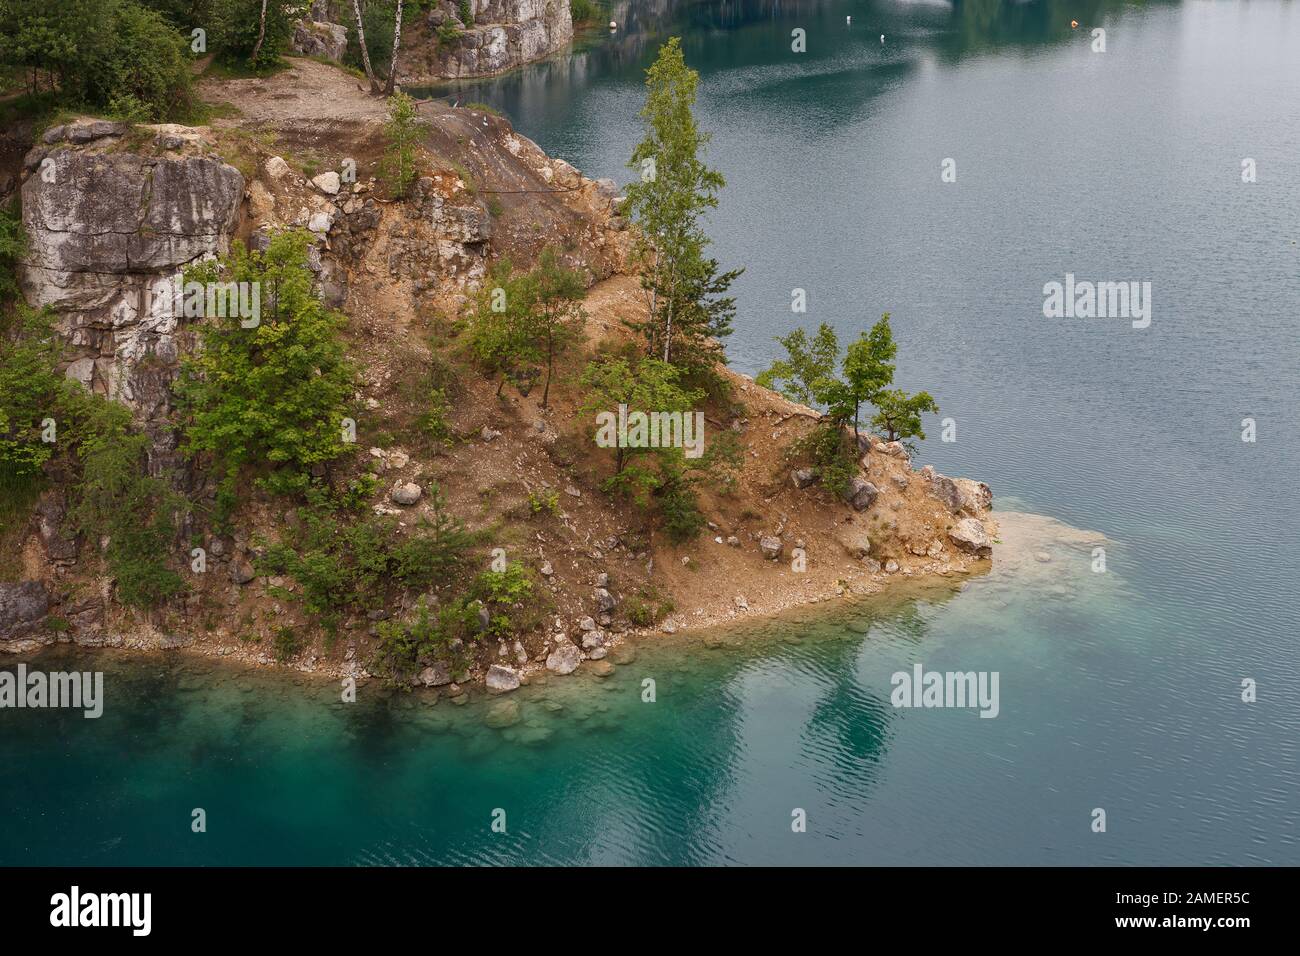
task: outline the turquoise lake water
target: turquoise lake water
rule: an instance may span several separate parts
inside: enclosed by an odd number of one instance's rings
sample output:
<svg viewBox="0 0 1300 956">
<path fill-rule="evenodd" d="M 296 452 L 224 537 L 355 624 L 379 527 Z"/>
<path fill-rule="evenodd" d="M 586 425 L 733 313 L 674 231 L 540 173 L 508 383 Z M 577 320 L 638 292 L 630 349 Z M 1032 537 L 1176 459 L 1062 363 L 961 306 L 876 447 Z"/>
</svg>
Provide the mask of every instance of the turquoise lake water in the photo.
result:
<svg viewBox="0 0 1300 956">
<path fill-rule="evenodd" d="M 593 175 L 629 179 L 623 164 L 637 138 L 642 74 L 661 38 L 676 32 L 701 76 L 700 120 L 714 135 L 710 159 L 729 180 L 710 225 L 722 263 L 744 265 L 731 364 L 751 374 L 767 364 L 792 320 L 832 322 L 845 336 L 892 312 L 903 387 L 929 389 L 959 426 L 957 443 L 925 442 L 921 461 L 990 482 L 998 503 L 1106 536 L 1107 572 L 1092 573 L 1090 542 L 1052 525 L 1029 536 L 1051 561 L 1000 562 L 989 576 L 881 604 L 805 612 L 704 641 L 686 635 L 645 644 L 609 678 L 578 677 L 520 691 L 521 723 L 499 730 L 486 725 L 487 708 L 365 688 L 357 705 L 340 704 L 335 685 L 187 660 L 54 652 L 42 664 L 107 669 L 105 716 L 0 710 L 0 863 L 598 863 L 1300 864 L 1300 617 L 1293 603 L 1300 560 L 1293 489 L 1300 452 L 1297 376 L 1300 255 L 1300 7 L 1279 3 L 751 3 L 615 6 L 620 32 L 587 36 L 576 53 L 450 92 L 497 106 L 540 145 Z M 1044 319 L 1043 285 L 1065 277 L 1152 282 L 1153 323 L 1137 330 L 1125 319 Z M 891 707 L 890 675 L 920 662 L 929 670 L 998 671 L 1001 713 Z M 808 290 L 809 314 L 790 315 L 793 287 Z M 793 28 L 807 30 L 808 53 L 789 52 Z M 207 810 L 208 833 L 189 832 L 194 807 Z M 942 159 L 956 159 L 957 182 L 940 183 Z M 1258 441 L 1239 440 L 1244 417 L 1257 419 Z M 1091 28 L 1106 29 L 1106 53 L 1091 51 Z M 1258 702 L 1241 702 L 1244 678 L 1258 681 Z M 1255 159 L 1258 182 L 1242 183 L 1242 159 Z M 1096 807 L 1107 810 L 1107 833 L 1089 829 Z M 793 809 L 807 811 L 807 832 L 791 832 Z M 505 810 L 506 833 L 490 829 L 495 809 Z M 656 701 L 642 702 L 644 680 L 655 680 Z"/>
</svg>

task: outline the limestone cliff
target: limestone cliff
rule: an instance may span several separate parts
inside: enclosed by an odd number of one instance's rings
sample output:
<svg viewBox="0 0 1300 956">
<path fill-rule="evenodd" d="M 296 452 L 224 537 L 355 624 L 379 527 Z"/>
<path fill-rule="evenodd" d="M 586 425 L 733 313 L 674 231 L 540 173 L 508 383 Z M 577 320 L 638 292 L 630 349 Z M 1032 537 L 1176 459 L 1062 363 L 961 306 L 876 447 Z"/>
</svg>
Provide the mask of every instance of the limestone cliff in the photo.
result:
<svg viewBox="0 0 1300 956">
<path fill-rule="evenodd" d="M 496 74 L 545 57 L 564 47 L 574 36 L 569 0 L 440 0 L 425 15 L 415 18 L 401 55 L 401 79 L 408 84 L 452 78 L 464 78 Z"/>
</svg>

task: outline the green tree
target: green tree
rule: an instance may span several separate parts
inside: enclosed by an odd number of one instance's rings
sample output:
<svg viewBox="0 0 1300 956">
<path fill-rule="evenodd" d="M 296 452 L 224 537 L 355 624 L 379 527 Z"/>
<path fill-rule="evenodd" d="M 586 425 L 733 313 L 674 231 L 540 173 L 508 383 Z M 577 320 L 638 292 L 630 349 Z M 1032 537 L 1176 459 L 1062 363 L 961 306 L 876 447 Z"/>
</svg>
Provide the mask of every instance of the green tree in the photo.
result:
<svg viewBox="0 0 1300 956">
<path fill-rule="evenodd" d="M 835 368 L 840 349 L 836 333 L 828 324 L 822 322 L 815 337 L 809 342 L 806 331 L 799 327 L 785 336 L 778 336 L 777 341 L 786 349 L 787 358 L 774 361 L 770 367 L 758 375 L 754 381 L 762 387 L 774 389 L 793 401 L 813 407 L 826 404 L 837 381 Z"/>
<path fill-rule="evenodd" d="M 475 311 L 470 319 L 466 337 L 466 346 L 480 367 L 490 375 L 500 375 L 496 395 L 500 396 L 506 382 L 512 378 L 518 381 L 524 368 L 540 361 L 537 331 L 533 310 L 536 297 L 534 277 L 530 274 L 515 274 L 510 259 L 501 259 L 491 268 L 477 298 Z"/>
<path fill-rule="evenodd" d="M 212 40 L 220 56 L 228 61 L 245 63 L 255 70 L 265 70 L 278 62 L 281 55 L 288 47 L 297 21 L 305 15 L 308 4 L 303 0 L 213 0 L 213 22 Z"/>
<path fill-rule="evenodd" d="M 375 45 L 387 21 L 382 15 L 372 19 L 373 14 L 378 8 L 373 4 L 368 5 L 364 17 L 359 0 L 351 0 L 356 27 L 349 38 L 344 61 L 356 66 L 354 59 L 358 57 L 368 79 L 371 92 L 377 94 L 381 89 L 371 64 L 372 52 L 376 50 Z M 370 26 L 365 26 L 368 21 Z"/>
<path fill-rule="evenodd" d="M 546 365 L 546 377 L 541 407 L 548 407 L 549 391 L 555 358 L 581 337 L 581 333 L 586 317 L 581 305 L 586 291 L 586 284 L 580 271 L 566 268 L 561 264 L 554 248 L 548 247 L 542 251 L 538 265 L 530 277 L 530 326 L 539 351 L 544 357 Z"/>
<path fill-rule="evenodd" d="M 25 484 L 35 479 L 58 447 L 58 443 L 42 441 L 43 421 L 53 419 L 57 429 L 74 403 L 76 385 L 57 372 L 61 349 L 48 312 L 36 312 L 19 304 L 10 316 L 0 324 L 0 483 L 7 485 Z"/>
<path fill-rule="evenodd" d="M 934 398 L 927 392 L 923 391 L 909 397 L 901 388 L 879 392 L 873 400 L 878 412 L 871 421 L 873 426 L 886 434 L 889 440 L 903 441 L 909 448 L 914 447 L 909 440 L 913 438 L 925 439 L 920 415 L 924 412 L 939 414 L 939 408 Z"/>
<path fill-rule="evenodd" d="M 621 440 L 613 445 L 615 473 L 603 483 L 604 490 L 624 494 L 643 507 L 654 501 L 670 535 L 677 541 L 694 536 L 703 525 L 693 487 L 696 473 L 712 465 L 708 457 L 688 461 L 681 447 L 622 444 Z M 683 369 L 658 359 L 643 358 L 634 365 L 624 357 L 608 357 L 590 362 L 579 379 L 587 394 L 579 412 L 596 417 L 598 427 L 616 417 L 622 404 L 631 412 L 679 412 L 686 416 L 694 413 L 704 400 L 705 392 L 682 385 Z"/>
<path fill-rule="evenodd" d="M 859 416 L 861 403 L 873 401 L 892 382 L 894 370 L 893 360 L 897 351 L 890 328 L 888 312 L 872 328 L 847 347 L 842 367 L 843 376 L 837 387 L 831 389 L 828 403 L 832 418 L 846 424 L 851 418 L 856 438 L 859 433 Z"/>
<path fill-rule="evenodd" d="M 212 454 L 224 474 L 221 495 L 223 513 L 231 506 L 240 471 L 252 465 L 266 470 L 257 481 L 273 493 L 306 491 L 311 469 L 327 465 L 349 450 L 342 429 L 355 387 L 354 367 L 346 360 L 340 332 L 344 319 L 326 308 L 312 290 L 313 276 L 307 264 L 308 236 L 297 229 L 274 236 L 265 252 L 250 252 L 238 243 L 222 263 L 207 263 L 187 272 L 187 281 L 248 283 L 258 292 L 262 306 L 257 327 L 246 327 L 239 315 L 210 319 L 199 327 L 201 349 L 183 362 L 176 388 L 180 402 L 185 450 L 191 455 Z"/>
<path fill-rule="evenodd" d="M 116 582 L 119 599 L 128 606 L 155 607 L 185 589 L 179 574 L 170 567 L 166 557 L 175 550 L 177 535 L 175 516 L 185 511 L 185 502 L 164 479 L 152 478 L 143 472 L 149 437 L 128 431 L 130 416 L 125 408 L 101 399 L 105 406 L 95 433 L 79 445 L 83 472 L 70 518 L 79 532 L 93 539 L 108 538 L 105 556 Z"/>
<path fill-rule="evenodd" d="M 416 177 L 417 146 L 422 128 L 415 101 L 404 93 L 398 92 L 389 99 L 388 120 L 384 128 L 386 145 L 381 169 L 395 198 L 404 198 L 411 183 Z"/>
<path fill-rule="evenodd" d="M 638 226 L 636 251 L 642 264 L 642 282 L 650 301 L 650 319 L 638 328 L 647 337 L 648 354 L 681 363 L 707 362 L 719 357 L 718 340 L 730 333 L 736 305 L 725 293 L 741 270 L 719 274 L 717 261 L 704 255 L 709 242 L 700 221 L 704 213 L 717 205 L 717 192 L 726 184 L 721 174 L 705 165 L 700 156 L 710 137 L 698 129 L 692 110 L 696 98 L 698 73 L 686 66 L 678 37 L 664 43 L 654 64 L 647 70 L 647 99 L 641 113 L 646 129 L 645 139 L 636 147 L 628 164 L 640 174 L 627 190 L 629 213 Z"/>
<path fill-rule="evenodd" d="M 136 120 L 183 119 L 193 106 L 187 42 L 168 18 L 131 0 L 0 0 L 0 64 L 23 70 L 30 92 L 37 92 L 43 84 L 68 106 L 112 111 Z"/>
</svg>

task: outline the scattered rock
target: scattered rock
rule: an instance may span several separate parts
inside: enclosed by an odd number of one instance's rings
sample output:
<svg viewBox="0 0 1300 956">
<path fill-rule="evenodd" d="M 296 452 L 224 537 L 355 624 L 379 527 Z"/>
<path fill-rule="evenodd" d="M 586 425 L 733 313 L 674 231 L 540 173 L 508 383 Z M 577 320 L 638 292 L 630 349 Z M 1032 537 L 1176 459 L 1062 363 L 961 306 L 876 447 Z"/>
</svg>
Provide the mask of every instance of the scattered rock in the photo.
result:
<svg viewBox="0 0 1300 956">
<path fill-rule="evenodd" d="M 961 510 L 962 505 L 961 496 L 955 482 L 949 477 L 936 473 L 931 466 L 926 466 L 921 472 L 927 481 L 930 495 L 938 500 L 951 512 L 955 514 Z"/>
<path fill-rule="evenodd" d="M 948 538 L 960 549 L 980 556 L 991 554 L 992 548 L 992 542 L 983 526 L 977 519 L 968 517 L 958 521 L 954 528 L 948 532 Z"/>
<path fill-rule="evenodd" d="M 46 614 L 49 606 L 49 597 L 41 581 L 29 580 L 15 583 L 0 583 L 0 640 L 9 640 L 27 635 Z"/>
<path fill-rule="evenodd" d="M 490 442 L 501 436 L 501 432 L 485 425 L 481 431 L 481 437 L 484 442 Z"/>
<path fill-rule="evenodd" d="M 871 506 L 878 495 L 878 490 L 874 484 L 859 477 L 855 477 L 850 480 L 844 495 L 845 499 L 857 511 L 861 511 Z"/>
<path fill-rule="evenodd" d="M 422 489 L 418 484 L 411 482 L 404 482 L 395 486 L 390 493 L 390 500 L 396 504 L 406 506 L 414 505 L 419 501 L 422 495 Z"/>
<path fill-rule="evenodd" d="M 282 158 L 278 156 L 273 156 L 266 161 L 265 166 L 267 172 L 270 177 L 277 180 L 291 173 L 291 169 L 286 161 Z"/>
<path fill-rule="evenodd" d="M 976 515 L 990 510 L 992 506 L 992 495 L 990 487 L 985 483 L 965 478 L 952 479 L 957 489 L 961 508 Z"/>
<path fill-rule="evenodd" d="M 872 546 L 871 540 L 865 528 L 851 521 L 850 521 L 842 523 L 836 527 L 833 533 L 834 539 L 846 552 L 849 556 L 855 559 L 860 559 L 868 555 Z"/>
<path fill-rule="evenodd" d="M 246 585 L 255 579 L 255 571 L 251 563 L 242 557 L 232 561 L 229 574 L 233 583 L 240 585 Z"/>
<path fill-rule="evenodd" d="M 333 196 L 339 192 L 341 184 L 340 178 L 338 173 L 333 171 L 327 171 L 316 176 L 311 179 L 312 184 L 323 193 Z"/>
<path fill-rule="evenodd" d="M 885 573 L 890 574 L 898 573 L 900 566 L 896 560 L 890 559 L 885 563 L 884 568 Z"/>
<path fill-rule="evenodd" d="M 546 668 L 551 672 L 562 675 L 572 674 L 582 661 L 582 653 L 576 645 L 566 642 L 558 647 L 546 657 Z"/>
<path fill-rule="evenodd" d="M 612 613 L 617 605 L 617 601 L 611 593 L 604 587 L 597 587 L 594 592 L 598 610 L 603 613 Z"/>
<path fill-rule="evenodd" d="M 425 687 L 434 687 L 446 685 L 452 682 L 449 666 L 443 662 L 437 662 L 420 671 L 417 680 Z"/>
<path fill-rule="evenodd" d="M 521 718 L 519 703 L 515 698 L 498 702 L 489 708 L 485 717 L 485 722 L 487 726 L 498 729 L 508 727 L 518 723 Z"/>
<path fill-rule="evenodd" d="M 548 561 L 544 561 L 540 568 L 540 573 L 545 577 L 553 577 L 554 571 L 552 564 Z"/>
<path fill-rule="evenodd" d="M 585 650 L 603 646 L 605 642 L 605 634 L 599 630 L 593 630 L 584 633 L 582 637 L 582 646 Z"/>
<path fill-rule="evenodd" d="M 791 471 L 790 475 L 792 482 L 796 488 L 801 489 L 808 487 L 817 481 L 819 476 L 815 469 L 807 468 L 796 469 Z"/>
<path fill-rule="evenodd" d="M 774 561 L 780 559 L 783 551 L 783 543 L 779 537 L 769 536 L 763 536 L 760 540 L 760 549 L 765 559 Z"/>
<path fill-rule="evenodd" d="M 582 494 L 579 489 L 572 485 L 567 485 L 564 490 L 566 494 L 572 497 L 580 498 Z"/>
<path fill-rule="evenodd" d="M 520 687 L 520 675 L 518 671 L 504 665 L 494 664 L 489 667 L 486 677 L 486 685 L 489 691 L 496 693 L 512 691 Z"/>
</svg>

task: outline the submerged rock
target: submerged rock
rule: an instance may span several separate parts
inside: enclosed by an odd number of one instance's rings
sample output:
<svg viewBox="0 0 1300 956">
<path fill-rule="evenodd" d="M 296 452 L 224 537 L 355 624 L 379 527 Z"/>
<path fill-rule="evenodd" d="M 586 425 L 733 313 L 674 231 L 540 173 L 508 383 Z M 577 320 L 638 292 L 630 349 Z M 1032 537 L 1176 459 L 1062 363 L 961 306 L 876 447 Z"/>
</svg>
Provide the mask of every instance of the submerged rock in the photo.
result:
<svg viewBox="0 0 1300 956">
<path fill-rule="evenodd" d="M 510 699 L 494 704 L 488 711 L 484 720 L 487 726 L 498 729 L 511 726 L 519 722 L 521 718 L 520 706 L 518 700 Z"/>
</svg>

